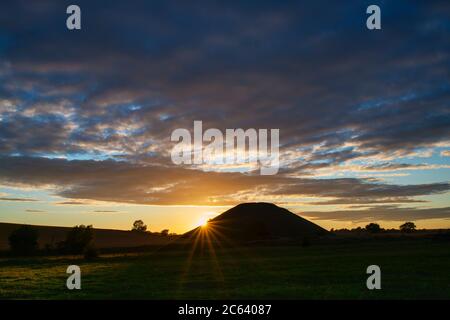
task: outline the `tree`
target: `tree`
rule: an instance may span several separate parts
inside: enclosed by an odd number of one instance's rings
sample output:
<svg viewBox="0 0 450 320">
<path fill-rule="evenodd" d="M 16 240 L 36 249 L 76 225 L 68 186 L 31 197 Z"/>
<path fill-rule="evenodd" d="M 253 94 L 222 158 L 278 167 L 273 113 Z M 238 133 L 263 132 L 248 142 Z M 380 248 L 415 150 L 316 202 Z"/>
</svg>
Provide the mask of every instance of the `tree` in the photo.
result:
<svg viewBox="0 0 450 320">
<path fill-rule="evenodd" d="M 402 232 L 407 233 L 411 233 L 415 231 L 416 229 L 416 225 L 412 222 L 406 222 L 399 227 L 401 231 Z"/>
<path fill-rule="evenodd" d="M 142 220 L 136 220 L 133 224 L 132 231 L 145 232 L 147 229 L 147 224 L 146 226 Z"/>
<path fill-rule="evenodd" d="M 30 255 L 34 253 L 38 248 L 38 234 L 37 230 L 29 226 L 21 226 L 21 227 L 13 231 L 8 238 L 11 250 L 14 254 L 21 255 Z"/>
<path fill-rule="evenodd" d="M 94 236 L 93 232 L 92 225 L 85 226 L 83 225 L 73 227 L 67 234 L 66 240 L 61 243 L 61 248 L 65 253 L 76 254 L 82 254 L 88 247 L 92 245 L 93 240 Z"/>
<path fill-rule="evenodd" d="M 168 236 L 169 234 L 169 230 L 167 229 L 165 229 L 161 231 L 161 235 L 164 236 Z"/>
<path fill-rule="evenodd" d="M 371 223 L 367 225 L 366 226 L 365 228 L 366 230 L 367 231 L 371 233 L 379 233 L 381 230 L 380 225 L 376 223 Z"/>
</svg>

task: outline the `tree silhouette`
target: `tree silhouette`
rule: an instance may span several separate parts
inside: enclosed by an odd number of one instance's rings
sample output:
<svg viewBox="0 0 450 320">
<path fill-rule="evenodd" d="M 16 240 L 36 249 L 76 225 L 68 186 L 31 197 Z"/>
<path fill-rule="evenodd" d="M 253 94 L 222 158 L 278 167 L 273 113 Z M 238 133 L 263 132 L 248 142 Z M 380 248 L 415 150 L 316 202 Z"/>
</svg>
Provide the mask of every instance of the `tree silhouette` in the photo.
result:
<svg viewBox="0 0 450 320">
<path fill-rule="evenodd" d="M 147 224 L 146 226 L 142 220 L 136 220 L 133 224 L 132 231 L 145 232 L 147 229 Z"/>
<path fill-rule="evenodd" d="M 82 225 L 73 227 L 67 234 L 66 240 L 60 243 L 60 248 L 63 252 L 73 254 L 80 254 L 84 252 L 88 247 L 92 245 L 93 238 L 94 238 L 92 226 L 91 225 L 87 226 Z"/>
<path fill-rule="evenodd" d="M 13 231 L 8 238 L 11 250 L 14 254 L 21 255 L 29 255 L 34 253 L 38 248 L 38 231 L 29 226 L 21 226 L 21 227 Z"/>
<path fill-rule="evenodd" d="M 169 234 L 169 230 L 167 229 L 165 229 L 161 231 L 161 235 L 164 236 L 168 236 Z"/>
<path fill-rule="evenodd" d="M 371 223 L 367 225 L 366 225 L 365 229 L 367 229 L 365 230 L 371 233 L 377 233 L 381 232 L 382 229 L 381 229 L 379 224 L 375 223 Z"/>
<path fill-rule="evenodd" d="M 416 225 L 412 222 L 406 222 L 399 227 L 401 231 L 402 232 L 407 233 L 411 233 L 415 231 L 416 229 Z"/>
</svg>

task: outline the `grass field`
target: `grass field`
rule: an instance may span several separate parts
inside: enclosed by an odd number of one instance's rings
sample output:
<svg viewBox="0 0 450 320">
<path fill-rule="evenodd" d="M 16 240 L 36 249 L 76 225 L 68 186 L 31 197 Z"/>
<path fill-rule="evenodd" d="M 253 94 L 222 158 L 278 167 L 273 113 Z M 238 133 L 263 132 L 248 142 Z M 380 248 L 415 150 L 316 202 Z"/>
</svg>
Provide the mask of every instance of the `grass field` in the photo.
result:
<svg viewBox="0 0 450 320">
<path fill-rule="evenodd" d="M 56 257 L 21 259 L 0 259 L 0 299 L 202 299 L 228 298 L 280 299 L 450 299 L 450 243 L 425 240 L 404 241 L 398 240 L 359 243 L 319 245 L 308 247 L 293 246 L 275 247 L 247 247 L 216 249 L 214 255 L 207 251 L 190 256 L 189 251 L 162 251 L 151 253 L 103 256 L 95 261 L 87 262 L 77 257 Z M 78 264 L 82 271 L 82 289 L 70 291 L 65 286 L 67 265 Z M 382 289 L 370 291 L 366 288 L 366 267 L 372 264 L 380 265 L 382 273 Z"/>
</svg>

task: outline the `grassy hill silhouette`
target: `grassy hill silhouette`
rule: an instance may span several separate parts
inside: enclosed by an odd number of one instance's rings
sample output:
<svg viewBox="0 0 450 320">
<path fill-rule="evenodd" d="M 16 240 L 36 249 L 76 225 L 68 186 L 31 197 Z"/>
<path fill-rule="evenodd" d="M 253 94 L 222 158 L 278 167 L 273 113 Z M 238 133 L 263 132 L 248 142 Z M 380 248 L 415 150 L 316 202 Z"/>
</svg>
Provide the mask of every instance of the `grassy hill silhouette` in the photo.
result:
<svg viewBox="0 0 450 320">
<path fill-rule="evenodd" d="M 109 248 L 130 248 L 144 246 L 159 246 L 164 245 L 171 241 L 172 237 L 164 237 L 157 235 L 146 233 L 135 232 L 120 230 L 102 229 L 94 228 L 95 247 L 102 249 Z M 34 225 L 30 227 L 38 231 L 39 236 L 38 243 L 41 250 L 48 244 L 56 245 L 59 242 L 65 240 L 67 234 L 71 229 L 71 227 L 41 226 Z M 9 245 L 8 238 L 12 231 L 17 229 L 24 224 L 0 223 L 0 252 L 9 250 Z"/>
<path fill-rule="evenodd" d="M 277 206 L 271 203 L 242 203 L 226 211 L 208 222 L 207 227 L 198 227 L 184 234 L 183 237 L 191 237 L 200 232 L 203 228 L 217 234 L 218 237 L 222 236 L 234 241 L 280 239 L 296 239 L 309 238 L 321 236 L 328 234 L 329 232 L 321 227 L 293 213 L 288 210 Z"/>
</svg>

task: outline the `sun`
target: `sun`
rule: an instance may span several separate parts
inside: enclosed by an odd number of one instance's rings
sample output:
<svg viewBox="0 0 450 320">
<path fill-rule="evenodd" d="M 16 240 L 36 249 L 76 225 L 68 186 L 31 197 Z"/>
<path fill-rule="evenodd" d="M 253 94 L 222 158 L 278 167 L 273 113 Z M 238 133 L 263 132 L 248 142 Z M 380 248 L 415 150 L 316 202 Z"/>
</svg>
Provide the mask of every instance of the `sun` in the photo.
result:
<svg viewBox="0 0 450 320">
<path fill-rule="evenodd" d="M 208 221 L 207 217 L 201 217 L 198 222 L 198 225 L 201 227 L 206 227 L 208 225 Z"/>
<path fill-rule="evenodd" d="M 199 226 L 203 228 L 207 227 L 210 219 L 217 215 L 217 213 L 213 212 L 205 212 L 199 219 L 197 222 L 197 226 Z"/>
</svg>

